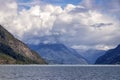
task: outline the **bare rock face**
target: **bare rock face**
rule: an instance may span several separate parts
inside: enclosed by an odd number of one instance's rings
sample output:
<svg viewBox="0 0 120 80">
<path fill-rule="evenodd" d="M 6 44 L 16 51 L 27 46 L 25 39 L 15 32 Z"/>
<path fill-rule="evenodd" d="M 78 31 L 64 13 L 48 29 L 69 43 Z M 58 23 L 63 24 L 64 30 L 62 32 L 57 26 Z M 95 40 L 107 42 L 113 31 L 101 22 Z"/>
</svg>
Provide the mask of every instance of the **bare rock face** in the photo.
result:
<svg viewBox="0 0 120 80">
<path fill-rule="evenodd" d="M 12 35 L 5 29 L 0 25 L 0 63 L 4 63 L 9 64 L 9 63 L 13 64 L 20 63 L 27 64 L 25 63 L 30 64 L 35 64 L 33 63 L 38 64 L 36 63 L 40 64 L 44 64 L 45 62 L 37 53 L 28 48 L 28 46 L 19 40 L 17 39 Z M 6 58 L 7 56 L 7 60 Z M 10 61 L 11 60 L 13 61 Z"/>
</svg>

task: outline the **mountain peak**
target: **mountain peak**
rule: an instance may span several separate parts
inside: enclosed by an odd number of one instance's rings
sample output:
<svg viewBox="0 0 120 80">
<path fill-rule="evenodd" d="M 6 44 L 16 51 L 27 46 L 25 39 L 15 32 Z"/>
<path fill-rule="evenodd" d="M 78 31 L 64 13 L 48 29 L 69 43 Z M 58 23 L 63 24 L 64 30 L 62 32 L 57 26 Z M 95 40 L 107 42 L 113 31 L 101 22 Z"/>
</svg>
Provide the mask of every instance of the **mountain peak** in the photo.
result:
<svg viewBox="0 0 120 80">
<path fill-rule="evenodd" d="M 87 64 L 87 61 L 73 49 L 69 48 L 63 44 L 59 43 L 49 44 L 42 44 L 42 43 L 38 45 L 29 45 L 32 49 L 36 51 L 50 64 Z"/>
</svg>

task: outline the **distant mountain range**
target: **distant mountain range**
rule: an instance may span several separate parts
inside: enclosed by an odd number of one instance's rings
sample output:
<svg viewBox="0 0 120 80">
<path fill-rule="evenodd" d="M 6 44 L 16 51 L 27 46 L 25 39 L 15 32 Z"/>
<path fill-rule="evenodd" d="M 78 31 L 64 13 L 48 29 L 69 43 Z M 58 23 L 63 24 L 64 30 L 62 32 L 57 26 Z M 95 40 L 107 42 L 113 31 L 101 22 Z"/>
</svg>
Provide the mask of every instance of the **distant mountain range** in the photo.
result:
<svg viewBox="0 0 120 80">
<path fill-rule="evenodd" d="M 41 56 L 43 58 L 50 64 L 87 64 L 87 61 L 84 59 L 86 58 L 84 58 L 73 49 L 67 47 L 63 44 L 56 44 L 58 43 L 50 44 L 44 44 L 42 43 L 38 45 L 29 45 L 32 49 L 38 52 Z"/>
<path fill-rule="evenodd" d="M 22 42 L 14 37 L 14 36 L 5 29 L 0 25 L 0 64 L 45 64 L 46 62 L 34 51 L 28 48 L 27 45 Z"/>
<path fill-rule="evenodd" d="M 111 49 L 107 51 L 101 50 L 85 50 L 87 51 L 77 50 L 76 52 L 76 50 L 64 45 L 65 44 L 59 43 L 41 43 L 37 45 L 32 45 L 34 44 L 29 45 L 28 43 L 28 46 L 19 40 L 17 39 L 10 33 L 0 25 L 0 64 L 47 64 L 45 63 L 52 64 L 120 64 L 120 45 L 118 45 L 115 49 Z M 45 38 L 46 40 L 46 37 Z M 44 39 L 43 40 L 44 42 Z M 31 50 L 32 49 L 34 50 Z M 36 53 L 37 52 L 39 53 Z"/>
<path fill-rule="evenodd" d="M 104 55 L 100 57 L 96 60 L 95 64 L 120 64 L 120 45 L 118 45 L 115 49 L 111 49 L 107 51 Z"/>
<path fill-rule="evenodd" d="M 89 49 L 90 50 L 85 50 L 81 51 L 83 50 L 78 50 L 79 54 L 83 56 L 88 62 L 90 64 L 94 64 L 98 57 L 99 57 L 105 54 L 106 51 L 105 50 L 101 50 Z"/>
</svg>

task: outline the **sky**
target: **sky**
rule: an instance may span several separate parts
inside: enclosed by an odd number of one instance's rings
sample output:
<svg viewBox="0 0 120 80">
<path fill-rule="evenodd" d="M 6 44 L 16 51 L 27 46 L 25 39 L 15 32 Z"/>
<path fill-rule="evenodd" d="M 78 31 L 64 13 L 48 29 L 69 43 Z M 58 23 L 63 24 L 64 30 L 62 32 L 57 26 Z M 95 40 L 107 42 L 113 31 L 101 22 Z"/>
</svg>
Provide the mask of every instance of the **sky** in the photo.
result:
<svg viewBox="0 0 120 80">
<path fill-rule="evenodd" d="M 75 49 L 93 49 L 106 50 L 115 47 L 119 44 L 120 44 L 120 13 L 120 0 L 0 0 L 0 24 L 2 25 L 9 31 L 17 38 L 28 44 L 34 44 L 36 45 L 40 43 L 62 43 Z"/>
</svg>

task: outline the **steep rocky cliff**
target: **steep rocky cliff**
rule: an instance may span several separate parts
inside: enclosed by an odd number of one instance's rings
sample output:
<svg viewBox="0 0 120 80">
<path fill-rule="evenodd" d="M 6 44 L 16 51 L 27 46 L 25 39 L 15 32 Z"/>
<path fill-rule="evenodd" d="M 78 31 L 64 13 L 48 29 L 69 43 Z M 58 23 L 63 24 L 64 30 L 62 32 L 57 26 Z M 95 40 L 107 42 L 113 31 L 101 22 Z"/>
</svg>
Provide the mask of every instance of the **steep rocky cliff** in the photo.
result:
<svg viewBox="0 0 120 80">
<path fill-rule="evenodd" d="M 28 48 L 28 46 L 19 40 L 17 39 L 10 33 L 0 25 L 0 63 L 3 64 L 44 64 L 45 62 L 37 53 Z"/>
</svg>

